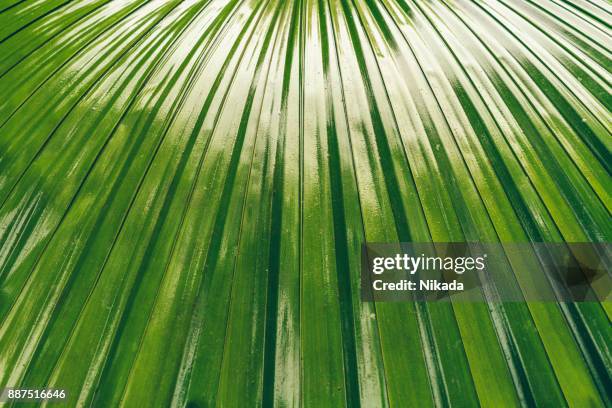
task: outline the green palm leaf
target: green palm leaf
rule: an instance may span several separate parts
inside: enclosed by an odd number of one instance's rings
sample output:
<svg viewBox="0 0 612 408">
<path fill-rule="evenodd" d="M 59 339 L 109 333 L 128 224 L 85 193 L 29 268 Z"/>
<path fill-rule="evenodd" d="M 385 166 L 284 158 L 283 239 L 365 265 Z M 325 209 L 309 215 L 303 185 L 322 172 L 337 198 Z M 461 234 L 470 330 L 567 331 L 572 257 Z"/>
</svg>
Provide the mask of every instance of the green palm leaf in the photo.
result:
<svg viewBox="0 0 612 408">
<path fill-rule="evenodd" d="M 610 20 L 612 6 L 601 0 L 559 1 L 283 0 L 0 0 L 0 388 L 65 389 L 69 406 L 416 406 L 611 406 L 611 303 L 493 302 L 484 291 L 479 303 L 367 303 L 360 300 L 361 245 L 365 242 L 610 242 L 612 235 Z M 526 292 L 537 277 L 518 272 L 512 290 Z M 508 268 L 524 270 L 530 259 L 509 258 Z"/>
</svg>

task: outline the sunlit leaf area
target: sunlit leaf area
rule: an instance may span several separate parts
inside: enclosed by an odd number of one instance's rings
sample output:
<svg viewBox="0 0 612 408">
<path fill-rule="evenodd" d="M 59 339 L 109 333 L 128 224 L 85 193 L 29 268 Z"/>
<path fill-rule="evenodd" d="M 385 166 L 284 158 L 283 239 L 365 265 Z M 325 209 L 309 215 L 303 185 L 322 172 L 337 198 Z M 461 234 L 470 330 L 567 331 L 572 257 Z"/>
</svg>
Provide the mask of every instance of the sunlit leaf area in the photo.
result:
<svg viewBox="0 0 612 408">
<path fill-rule="evenodd" d="M 361 246 L 366 242 L 610 242 L 612 238 L 611 2 L 603 0 L 0 0 L 0 388 L 65 389 L 65 401 L 5 401 L 6 406 L 245 407 L 612 407 L 611 302 L 494 302 L 484 291 L 480 302 L 362 302 L 360 291 Z M 532 276 L 518 273 L 513 283 L 519 292 L 529 289 Z"/>
</svg>

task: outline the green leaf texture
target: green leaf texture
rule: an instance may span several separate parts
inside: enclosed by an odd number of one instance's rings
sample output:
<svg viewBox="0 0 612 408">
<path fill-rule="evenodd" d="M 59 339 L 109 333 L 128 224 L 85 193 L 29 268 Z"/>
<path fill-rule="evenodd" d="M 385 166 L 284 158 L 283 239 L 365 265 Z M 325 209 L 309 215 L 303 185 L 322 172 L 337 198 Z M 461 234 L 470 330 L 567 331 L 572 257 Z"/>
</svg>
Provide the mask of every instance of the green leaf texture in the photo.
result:
<svg viewBox="0 0 612 408">
<path fill-rule="evenodd" d="M 362 242 L 427 242 L 610 242 L 612 238 L 611 6 L 608 0 L 266 0 L 0 0 L 0 387 L 66 389 L 68 406 L 313 407 L 599 407 L 612 406 L 611 303 L 491 302 L 486 292 L 478 303 L 363 303 L 359 291 Z M 533 277 L 516 274 L 516 290 L 527 290 Z"/>
</svg>

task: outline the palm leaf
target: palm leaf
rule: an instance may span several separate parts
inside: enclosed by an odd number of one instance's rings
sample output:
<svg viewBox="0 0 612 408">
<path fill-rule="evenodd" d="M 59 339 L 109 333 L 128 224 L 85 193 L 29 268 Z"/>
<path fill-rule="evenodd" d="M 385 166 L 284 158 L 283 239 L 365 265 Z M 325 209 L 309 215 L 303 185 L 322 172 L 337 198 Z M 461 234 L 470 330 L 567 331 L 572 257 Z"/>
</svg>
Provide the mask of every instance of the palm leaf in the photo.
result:
<svg viewBox="0 0 612 408">
<path fill-rule="evenodd" d="M 605 1 L 306 0 L 300 1 L 176 0 L 0 0 L 0 387 L 66 389 L 68 405 L 189 406 L 611 406 L 610 303 L 492 302 L 484 292 L 480 303 L 369 303 L 360 301 L 361 245 L 365 242 L 610 242 L 612 235 L 611 211 L 610 5 Z M 528 290 L 533 277 L 517 273 L 514 291 Z M 529 259 L 509 259 L 509 267 L 520 271 Z"/>
</svg>

